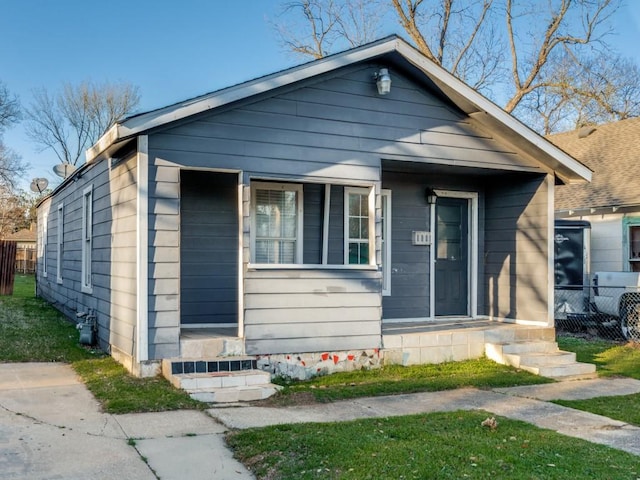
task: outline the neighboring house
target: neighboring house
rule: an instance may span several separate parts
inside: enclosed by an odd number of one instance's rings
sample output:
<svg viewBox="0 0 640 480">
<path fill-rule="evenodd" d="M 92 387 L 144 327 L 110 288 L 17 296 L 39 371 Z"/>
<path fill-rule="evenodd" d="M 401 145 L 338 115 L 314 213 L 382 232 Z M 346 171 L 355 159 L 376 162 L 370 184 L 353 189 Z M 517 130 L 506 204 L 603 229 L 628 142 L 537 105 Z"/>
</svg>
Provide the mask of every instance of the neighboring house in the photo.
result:
<svg viewBox="0 0 640 480">
<path fill-rule="evenodd" d="M 16 241 L 16 264 L 15 268 L 17 272 L 24 273 L 31 273 L 35 272 L 36 260 L 36 234 L 35 223 L 28 229 L 23 229 L 16 232 L 5 237 L 4 240 L 12 241 Z"/>
<path fill-rule="evenodd" d="M 444 318 L 453 323 L 499 321 L 553 327 L 553 199 L 556 184 L 589 181 L 591 171 L 429 60 L 400 38 L 392 37 L 118 122 L 87 153 L 87 161 L 38 206 L 39 230 L 38 294 L 72 317 L 77 312 L 96 314 L 99 344 L 138 375 L 154 373 L 161 359 L 197 355 L 180 343 L 188 334 L 236 340 L 234 353 L 295 356 L 308 352 L 336 352 L 334 360 L 390 347 L 383 339 L 384 329 L 399 322 L 434 325 Z M 454 350 L 450 332 L 439 361 L 483 355 L 463 342 Z M 386 80 L 386 68 L 392 82 L 389 94 L 378 94 L 375 80 Z"/>
<path fill-rule="evenodd" d="M 581 220 L 591 222 L 591 242 L 590 255 L 591 271 L 640 271 L 640 164 L 638 150 L 640 146 L 640 118 L 632 118 L 595 127 L 584 127 L 578 130 L 549 136 L 549 140 L 593 170 L 593 181 L 588 184 L 559 186 L 556 190 L 556 218 L 570 220 Z"/>
</svg>

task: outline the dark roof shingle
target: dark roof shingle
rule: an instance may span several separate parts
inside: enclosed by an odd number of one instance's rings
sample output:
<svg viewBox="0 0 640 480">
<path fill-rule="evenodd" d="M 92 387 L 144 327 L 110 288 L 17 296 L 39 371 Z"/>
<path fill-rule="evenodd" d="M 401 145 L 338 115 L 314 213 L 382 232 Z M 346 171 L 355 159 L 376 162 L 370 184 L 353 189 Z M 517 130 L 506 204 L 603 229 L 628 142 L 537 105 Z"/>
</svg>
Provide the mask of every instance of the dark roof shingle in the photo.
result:
<svg viewBox="0 0 640 480">
<path fill-rule="evenodd" d="M 562 210 L 603 207 L 640 205 L 640 132 L 640 118 L 633 118 L 598 126 L 590 133 L 588 128 L 548 136 L 547 139 L 594 171 L 591 184 L 563 185 L 556 188 L 555 209 Z"/>
</svg>

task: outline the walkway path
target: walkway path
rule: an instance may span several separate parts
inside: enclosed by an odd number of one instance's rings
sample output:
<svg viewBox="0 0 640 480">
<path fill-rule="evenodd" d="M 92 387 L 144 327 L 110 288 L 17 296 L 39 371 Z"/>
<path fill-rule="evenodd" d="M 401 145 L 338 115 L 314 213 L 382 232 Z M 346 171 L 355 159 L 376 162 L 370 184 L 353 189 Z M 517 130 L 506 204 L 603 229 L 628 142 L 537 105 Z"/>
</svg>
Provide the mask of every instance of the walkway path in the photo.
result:
<svg viewBox="0 0 640 480">
<path fill-rule="evenodd" d="M 33 364 L 0 364 L 0 477 L 4 479 L 109 479 L 116 478 L 177 480 L 187 478 L 194 480 L 208 479 L 225 480 L 254 478 L 243 465 L 236 461 L 224 443 L 224 432 L 229 428 L 244 428 L 284 423 L 341 421 L 360 418 L 394 416 L 425 412 L 480 409 L 502 416 L 522 420 L 572 436 L 608 445 L 640 456 L 640 428 L 602 417 L 551 404 L 544 400 L 559 398 L 573 399 L 607 395 L 623 395 L 640 392 L 640 381 L 628 379 L 604 379 L 482 391 L 470 389 L 360 399 L 326 404 L 280 408 L 271 408 L 241 405 L 211 408 L 208 412 L 187 411 L 118 415 L 100 413 L 98 404 L 68 365 L 51 363 Z"/>
</svg>

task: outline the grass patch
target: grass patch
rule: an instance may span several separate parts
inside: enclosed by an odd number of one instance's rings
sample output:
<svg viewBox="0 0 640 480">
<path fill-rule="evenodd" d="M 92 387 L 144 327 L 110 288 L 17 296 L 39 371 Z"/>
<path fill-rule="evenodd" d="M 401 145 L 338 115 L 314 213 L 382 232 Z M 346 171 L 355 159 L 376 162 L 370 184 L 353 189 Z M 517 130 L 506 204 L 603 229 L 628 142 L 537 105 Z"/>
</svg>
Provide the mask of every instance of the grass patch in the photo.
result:
<svg viewBox="0 0 640 480">
<path fill-rule="evenodd" d="M 111 357 L 105 357 L 101 359 L 78 361 L 72 365 L 89 389 L 101 404 L 105 412 L 116 414 L 136 412 L 151 412 L 182 409 L 201 409 L 207 405 L 192 399 L 183 391 L 176 389 L 163 378 L 159 376 L 151 378 L 138 378 L 128 374 L 125 368 Z"/>
<path fill-rule="evenodd" d="M 630 395 L 607 397 L 598 397 L 586 400 L 555 400 L 554 403 L 576 409 L 593 413 L 638 426 L 640 426 L 640 393 Z"/>
<path fill-rule="evenodd" d="M 0 362 L 70 362 L 100 356 L 99 352 L 81 346 L 78 342 L 78 333 L 74 325 L 67 320 L 64 316 L 44 301 L 35 297 L 35 284 L 33 275 L 16 275 L 14 283 L 14 292 L 12 296 L 0 296 Z"/>
<path fill-rule="evenodd" d="M 10 296 L 0 296 L 0 362 L 70 362 L 107 413 L 121 413 L 162 411 L 180 409 L 203 409 L 204 404 L 191 399 L 186 392 L 176 389 L 164 377 L 138 378 L 129 374 L 124 367 L 100 351 L 84 347 L 79 344 L 79 334 L 74 325 L 59 312 L 43 300 L 35 297 L 35 281 L 33 275 L 16 275 L 14 285 L 14 294 Z"/>
<path fill-rule="evenodd" d="M 577 360 L 596 364 L 599 376 L 606 377 L 622 376 L 640 379 L 640 346 L 632 343 L 624 344 L 601 340 L 589 340 L 573 337 L 559 337 L 558 342 L 561 349 L 576 352 Z M 584 400 L 557 400 L 553 402 L 560 405 L 601 415 L 631 424 L 640 426 L 640 394 L 619 396 L 601 397 Z"/>
<path fill-rule="evenodd" d="M 296 403 L 299 397 L 308 398 L 312 396 L 315 401 L 326 402 L 361 397 L 445 390 L 465 387 L 490 388 L 547 383 L 551 380 L 493 362 L 485 358 L 481 359 L 447 363 L 409 366 L 390 365 L 377 369 L 337 373 L 300 382 L 283 379 L 275 379 L 273 383 L 279 383 L 285 387 L 273 401 L 281 404 Z"/>
<path fill-rule="evenodd" d="M 497 417 L 498 426 L 495 432 L 480 425 L 489 414 L 482 412 L 466 412 L 460 411 L 338 423 L 285 425 L 239 431 L 228 434 L 227 440 L 237 456 L 261 479 L 383 479 L 508 478 L 555 479 L 595 478 L 638 478 L 640 467 L 637 456 L 534 427 L 523 422 Z"/>
<path fill-rule="evenodd" d="M 602 377 L 615 376 L 624 376 L 634 378 L 640 380 L 640 345 L 632 343 L 622 344 L 617 342 L 602 340 L 590 340 L 574 337 L 559 336 L 557 340 L 560 348 L 564 350 L 575 352 L 577 360 L 581 362 L 594 363 L 597 368 L 598 375 Z"/>
</svg>

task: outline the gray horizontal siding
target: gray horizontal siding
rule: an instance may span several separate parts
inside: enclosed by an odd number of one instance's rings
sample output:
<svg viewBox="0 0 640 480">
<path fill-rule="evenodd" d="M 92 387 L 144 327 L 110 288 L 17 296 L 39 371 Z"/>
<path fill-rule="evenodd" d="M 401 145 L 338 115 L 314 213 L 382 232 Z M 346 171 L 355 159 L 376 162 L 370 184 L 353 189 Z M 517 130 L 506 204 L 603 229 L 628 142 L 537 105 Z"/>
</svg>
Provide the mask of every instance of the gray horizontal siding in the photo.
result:
<svg viewBox="0 0 640 480">
<path fill-rule="evenodd" d="M 487 311 L 485 313 L 494 317 L 540 321 L 547 321 L 548 283 L 548 229 L 547 188 L 545 177 L 541 175 L 524 180 L 520 178 L 492 183 L 487 191 L 485 233 L 485 286 Z"/>
<path fill-rule="evenodd" d="M 48 276 L 44 277 L 40 268 L 38 274 L 38 294 L 56 306 L 75 322 L 75 313 L 93 309 L 96 313 L 99 325 L 99 342 L 102 348 L 108 351 L 113 347 L 128 355 L 134 355 L 134 331 L 136 323 L 136 224 L 137 192 L 135 184 L 136 176 L 136 156 L 132 154 L 112 165 L 107 161 L 99 162 L 87 168 L 76 180 L 64 186 L 45 204 L 39 208 L 39 217 L 43 215 L 45 205 L 49 206 L 48 231 Z M 93 189 L 92 261 L 92 293 L 81 292 L 82 246 L 82 192 L 90 184 Z M 64 203 L 64 236 L 62 270 L 62 284 L 56 282 L 57 205 Z"/>
<path fill-rule="evenodd" d="M 247 271 L 245 281 L 245 333 L 247 354 L 306 352 L 324 350 L 343 350 L 379 347 L 381 330 L 380 325 L 380 273 L 371 271 L 324 270 Z"/>
</svg>

